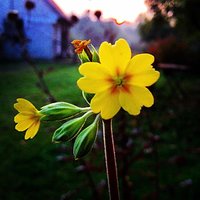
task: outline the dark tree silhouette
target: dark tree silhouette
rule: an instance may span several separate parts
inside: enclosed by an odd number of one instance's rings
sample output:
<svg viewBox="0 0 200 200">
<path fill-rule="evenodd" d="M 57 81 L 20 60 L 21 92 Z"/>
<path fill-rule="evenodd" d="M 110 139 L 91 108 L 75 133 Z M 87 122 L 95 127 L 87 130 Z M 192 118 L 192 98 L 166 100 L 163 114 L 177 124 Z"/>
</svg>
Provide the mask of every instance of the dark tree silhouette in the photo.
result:
<svg viewBox="0 0 200 200">
<path fill-rule="evenodd" d="M 96 16 L 99 21 L 102 15 L 102 12 L 100 10 L 96 10 L 98 11 L 95 11 L 94 15 Z"/>
<path fill-rule="evenodd" d="M 200 51 L 200 42 L 199 44 L 200 36 L 200 11 L 199 13 L 200 1 L 198 0 L 146 0 L 145 2 L 149 8 L 149 10 L 153 15 L 152 19 L 147 19 L 141 24 L 139 28 L 141 36 L 145 41 L 153 41 L 168 38 L 174 36 L 176 39 L 179 47 L 179 43 L 184 43 L 185 46 L 187 46 L 187 55 L 182 55 L 182 62 L 191 65 L 198 66 L 198 55 Z M 160 46 L 161 51 L 164 48 Z M 187 60 L 184 58 L 187 57 Z"/>
</svg>

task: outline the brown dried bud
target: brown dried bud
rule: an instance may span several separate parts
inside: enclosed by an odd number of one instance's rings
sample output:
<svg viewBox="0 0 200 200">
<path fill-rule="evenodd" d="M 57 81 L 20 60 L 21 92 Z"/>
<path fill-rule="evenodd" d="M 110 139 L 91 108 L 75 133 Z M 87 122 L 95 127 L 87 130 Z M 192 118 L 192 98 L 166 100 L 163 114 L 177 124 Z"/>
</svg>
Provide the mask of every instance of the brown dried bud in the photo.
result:
<svg viewBox="0 0 200 200">
<path fill-rule="evenodd" d="M 71 42 L 75 48 L 75 52 L 78 54 L 81 54 L 84 49 L 87 48 L 87 44 L 88 46 L 91 42 L 91 40 L 74 40 Z"/>
</svg>

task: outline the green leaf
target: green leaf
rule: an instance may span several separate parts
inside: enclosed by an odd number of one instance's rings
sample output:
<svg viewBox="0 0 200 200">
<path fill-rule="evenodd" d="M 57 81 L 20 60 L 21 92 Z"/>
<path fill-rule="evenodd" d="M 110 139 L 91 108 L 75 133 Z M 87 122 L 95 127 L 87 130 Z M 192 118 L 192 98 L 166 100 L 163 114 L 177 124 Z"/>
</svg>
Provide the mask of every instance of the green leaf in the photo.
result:
<svg viewBox="0 0 200 200">
<path fill-rule="evenodd" d="M 92 113 L 93 112 L 89 112 L 84 115 L 78 118 L 72 119 L 68 121 L 65 123 L 55 131 L 53 136 L 52 139 L 53 142 L 61 142 L 68 141 L 74 138 L 80 131 L 84 125 L 87 119 Z"/>
<path fill-rule="evenodd" d="M 73 152 L 75 159 L 78 159 L 85 156 L 85 155 L 89 153 L 92 148 L 94 143 L 96 139 L 98 128 L 98 116 L 93 123 L 86 128 L 80 132 L 75 141 L 73 148 Z"/>
<path fill-rule="evenodd" d="M 40 119 L 43 121 L 46 121 L 61 120 L 73 117 L 83 112 L 88 111 L 88 108 L 81 108 L 69 103 L 65 102 L 55 102 L 57 103 L 52 103 L 42 107 L 40 111 L 40 113 L 44 116 Z"/>
</svg>

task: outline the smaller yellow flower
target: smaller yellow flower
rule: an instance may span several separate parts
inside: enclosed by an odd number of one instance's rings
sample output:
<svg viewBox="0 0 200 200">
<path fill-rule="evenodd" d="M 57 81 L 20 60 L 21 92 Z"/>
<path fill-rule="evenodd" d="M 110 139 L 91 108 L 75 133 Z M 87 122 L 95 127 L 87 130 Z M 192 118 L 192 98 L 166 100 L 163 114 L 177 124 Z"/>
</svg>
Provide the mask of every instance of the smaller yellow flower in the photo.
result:
<svg viewBox="0 0 200 200">
<path fill-rule="evenodd" d="M 91 40 L 74 40 L 70 43 L 72 43 L 75 49 L 75 51 L 77 54 L 81 54 L 82 52 L 87 46 L 88 45 L 91 43 Z"/>
<path fill-rule="evenodd" d="M 18 102 L 14 104 L 14 108 L 19 112 L 15 117 L 14 120 L 16 124 L 15 129 L 18 131 L 24 131 L 26 130 L 25 138 L 26 140 L 30 138 L 31 139 L 35 136 L 39 129 L 40 125 L 40 119 L 42 116 L 32 103 L 27 100 L 22 98 L 18 98 L 17 101 Z"/>
</svg>

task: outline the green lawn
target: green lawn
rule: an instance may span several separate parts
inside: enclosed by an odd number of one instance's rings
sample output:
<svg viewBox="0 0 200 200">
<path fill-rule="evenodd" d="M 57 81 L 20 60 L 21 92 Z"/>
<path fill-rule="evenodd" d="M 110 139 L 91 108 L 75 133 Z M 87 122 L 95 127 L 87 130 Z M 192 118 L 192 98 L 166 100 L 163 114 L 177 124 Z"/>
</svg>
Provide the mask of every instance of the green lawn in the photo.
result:
<svg viewBox="0 0 200 200">
<path fill-rule="evenodd" d="M 199 113 L 200 91 L 199 86 L 200 84 L 199 75 L 185 72 L 181 72 L 175 74 L 167 79 L 163 73 L 158 83 L 152 89 L 155 99 L 155 105 L 150 109 L 143 109 L 142 113 L 137 117 L 129 116 L 122 112 L 119 116 L 114 119 L 114 130 L 117 149 L 117 156 L 119 164 L 120 182 L 120 188 L 122 192 L 123 199 L 140 199 L 155 199 L 155 194 L 159 195 L 161 199 L 199 199 L 200 172 L 199 153 L 199 125 L 200 117 Z M 46 199 L 50 200 L 61 199 L 81 199 L 88 200 L 93 199 L 94 191 L 90 177 L 92 177 L 100 195 L 100 199 L 107 198 L 105 182 L 104 162 L 102 145 L 100 136 L 94 149 L 85 160 L 88 165 L 90 174 L 79 169 L 85 164 L 81 161 L 75 161 L 72 156 L 71 143 L 63 144 L 53 144 L 51 141 L 52 132 L 60 125 L 48 123 L 43 124 L 37 136 L 32 140 L 24 141 L 23 134 L 15 131 L 13 119 L 17 112 L 14 110 L 13 105 L 18 97 L 22 97 L 28 99 L 38 108 L 47 104 L 47 98 L 43 92 L 37 86 L 38 79 L 29 66 L 24 63 L 12 63 L 1 66 L 0 79 L 0 158 L 1 162 L 0 167 L 0 199 L 5 200 L 22 200 L 33 199 L 37 200 Z M 85 104 L 81 97 L 81 93 L 76 84 L 76 80 L 80 77 L 77 66 L 71 66 L 64 63 L 56 63 L 38 62 L 39 68 L 44 70 L 45 76 L 45 80 L 50 90 L 57 100 L 70 102 L 81 106 Z M 156 142 L 152 142 L 158 135 L 160 139 Z M 177 84 L 180 84 L 182 91 L 179 89 Z M 158 184 L 159 188 L 155 189 Z"/>
<path fill-rule="evenodd" d="M 13 199 L 17 200 L 38 199 L 59 199 L 62 194 L 66 193 L 79 185 L 79 182 L 76 186 L 74 179 L 77 179 L 77 183 L 83 177 L 76 175 L 74 168 L 81 163 L 73 161 L 69 164 L 58 161 L 58 156 L 71 156 L 71 151 L 67 152 L 63 152 L 62 148 L 66 148 L 59 145 L 51 143 L 51 134 L 55 128 L 49 124 L 44 124 L 36 138 L 34 140 L 24 141 L 23 138 L 23 133 L 15 132 L 13 118 L 17 112 L 13 109 L 13 105 L 18 97 L 22 97 L 32 101 L 37 108 L 47 104 L 47 98 L 36 85 L 37 81 L 38 81 L 36 76 L 28 65 L 22 64 L 25 66 L 14 69 L 0 73 L 0 83 L 1 87 L 0 102 L 0 106 L 1 110 L 0 115 L 1 122 L 0 133 L 0 158 L 1 162 L 0 169 L 0 199 Z M 76 80 L 79 76 L 77 72 L 77 67 L 73 67 L 65 65 L 43 64 L 43 62 L 40 66 L 46 70 L 45 80 L 53 94 L 60 101 L 65 101 L 83 104 L 80 99 L 81 93 L 76 84 Z M 54 67 L 49 72 L 48 67 Z M 51 130 L 47 127 L 51 127 Z"/>
</svg>

